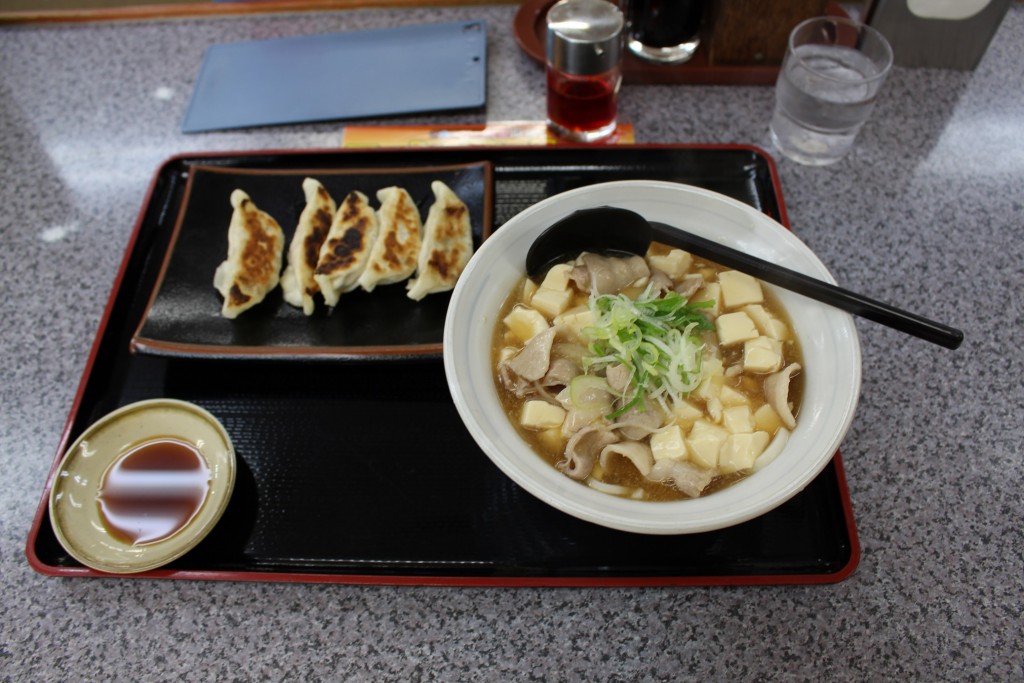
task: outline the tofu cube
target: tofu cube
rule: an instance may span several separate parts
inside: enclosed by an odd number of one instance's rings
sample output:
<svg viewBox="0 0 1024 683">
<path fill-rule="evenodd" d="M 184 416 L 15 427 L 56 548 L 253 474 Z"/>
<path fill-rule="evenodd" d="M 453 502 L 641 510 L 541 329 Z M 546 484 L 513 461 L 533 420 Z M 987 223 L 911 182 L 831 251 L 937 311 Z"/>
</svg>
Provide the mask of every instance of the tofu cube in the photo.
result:
<svg viewBox="0 0 1024 683">
<path fill-rule="evenodd" d="M 768 337 L 779 340 L 785 340 L 789 338 L 789 332 L 788 327 L 784 322 L 773 316 L 760 304 L 751 304 L 741 309 L 748 314 L 761 334 Z"/>
<path fill-rule="evenodd" d="M 782 321 L 776 318 L 772 318 L 766 327 L 764 334 L 768 337 L 782 341 L 790 339 L 790 332 L 788 326 Z"/>
<path fill-rule="evenodd" d="M 587 308 L 575 308 L 556 316 L 554 321 L 556 325 L 561 325 L 566 329 L 570 331 L 578 337 L 583 334 L 583 328 L 594 326 L 594 314 Z"/>
<path fill-rule="evenodd" d="M 516 306 L 504 319 L 504 323 L 513 336 L 525 344 L 537 334 L 546 330 L 550 325 L 541 313 L 531 308 L 523 306 Z"/>
<path fill-rule="evenodd" d="M 764 299 L 760 282 L 748 274 L 733 270 L 720 272 L 718 276 L 718 281 L 721 287 L 722 304 L 728 311 L 745 305 L 762 303 Z"/>
<path fill-rule="evenodd" d="M 552 319 L 566 310 L 572 298 L 572 291 L 565 289 L 556 289 L 543 286 L 536 291 L 531 300 L 531 307 L 538 311 L 548 319 Z"/>
<path fill-rule="evenodd" d="M 719 398 L 722 404 L 725 408 L 736 406 L 749 406 L 749 399 L 745 394 L 738 390 L 727 384 L 723 384 L 719 393 Z M 732 370 L 739 366 L 733 366 L 725 372 L 728 374 Z"/>
<path fill-rule="evenodd" d="M 759 336 L 755 339 L 749 340 L 744 343 L 744 350 L 743 361 L 744 369 L 750 372 L 767 373 L 776 372 L 781 369 L 783 361 L 782 345 L 780 341 L 764 336 Z"/>
<path fill-rule="evenodd" d="M 755 411 L 753 416 L 756 430 L 760 431 L 764 431 L 770 434 L 775 434 L 779 428 L 783 426 L 780 418 L 776 412 L 767 402 Z"/>
<path fill-rule="evenodd" d="M 537 436 L 540 443 L 552 453 L 562 453 L 565 447 L 566 439 L 559 428 L 551 428 L 540 431 Z"/>
<path fill-rule="evenodd" d="M 674 280 L 678 279 L 690 269 L 692 262 L 692 256 L 687 252 L 680 249 L 673 249 L 666 254 L 652 255 L 648 256 L 648 263 L 653 267 L 663 272 Z"/>
<path fill-rule="evenodd" d="M 718 282 L 707 282 L 690 298 L 690 304 L 705 301 L 712 301 L 713 305 L 709 308 L 701 309 L 702 312 L 713 318 L 717 316 L 722 312 L 721 295 L 721 288 Z"/>
<path fill-rule="evenodd" d="M 681 461 L 686 459 L 687 455 L 683 432 L 678 425 L 673 424 L 658 430 L 651 435 L 650 442 L 651 451 L 655 461 L 668 459 Z"/>
<path fill-rule="evenodd" d="M 548 403 L 542 400 L 531 400 L 524 403 L 520 419 L 521 425 L 529 429 L 546 430 L 560 427 L 566 416 L 566 412 L 562 407 Z"/>
<path fill-rule="evenodd" d="M 722 424 L 729 432 L 734 434 L 741 433 L 750 433 L 754 431 L 755 424 L 752 411 L 748 405 L 723 408 Z"/>
<path fill-rule="evenodd" d="M 718 464 L 721 473 L 726 474 L 750 469 L 757 458 L 766 448 L 770 439 L 768 433 L 760 431 L 750 433 L 734 434 L 727 437 L 720 450 Z"/>
<path fill-rule="evenodd" d="M 704 420 L 698 420 L 694 424 L 685 440 L 689 455 L 689 459 L 696 464 L 706 468 L 717 468 L 719 460 L 719 452 L 729 435 L 727 430 Z"/>
<path fill-rule="evenodd" d="M 717 399 L 724 384 L 724 367 L 722 361 L 717 358 L 706 358 L 703 361 L 703 365 L 702 372 L 704 377 L 693 394 L 706 401 L 713 398 Z"/>
<path fill-rule="evenodd" d="M 550 268 L 543 281 L 540 286 L 543 289 L 552 289 L 561 291 L 568 289 L 570 280 L 569 276 L 573 267 L 568 264 L 556 264 Z"/>
<path fill-rule="evenodd" d="M 717 347 L 705 347 L 702 353 L 702 362 L 701 373 L 706 377 L 715 375 L 724 377 L 725 370 L 724 363 L 721 353 L 721 349 Z"/>
<path fill-rule="evenodd" d="M 728 346 L 759 338 L 759 333 L 750 317 L 743 311 L 721 314 L 715 321 L 720 344 L 724 346 Z"/>
<path fill-rule="evenodd" d="M 523 283 L 521 301 L 528 304 L 539 287 L 535 282 L 528 278 L 527 277 Z"/>
<path fill-rule="evenodd" d="M 677 403 L 673 406 L 673 416 L 675 424 L 685 431 L 689 431 L 695 421 L 702 417 L 703 413 L 699 408 L 689 401 L 684 400 Z"/>
<path fill-rule="evenodd" d="M 722 391 L 722 387 L 725 383 L 725 375 L 719 371 L 719 373 L 707 372 L 709 370 L 706 363 L 706 371 L 705 378 L 702 379 L 693 393 L 697 398 L 701 398 L 707 402 L 713 398 L 718 399 L 719 395 Z"/>
<path fill-rule="evenodd" d="M 707 399 L 706 404 L 707 413 L 713 423 L 721 425 L 723 413 L 723 407 L 719 398 L 716 396 Z"/>
<path fill-rule="evenodd" d="M 771 314 L 760 304 L 752 304 L 743 307 L 742 310 L 748 314 L 760 332 L 763 334 L 768 323 L 772 318 Z"/>
</svg>

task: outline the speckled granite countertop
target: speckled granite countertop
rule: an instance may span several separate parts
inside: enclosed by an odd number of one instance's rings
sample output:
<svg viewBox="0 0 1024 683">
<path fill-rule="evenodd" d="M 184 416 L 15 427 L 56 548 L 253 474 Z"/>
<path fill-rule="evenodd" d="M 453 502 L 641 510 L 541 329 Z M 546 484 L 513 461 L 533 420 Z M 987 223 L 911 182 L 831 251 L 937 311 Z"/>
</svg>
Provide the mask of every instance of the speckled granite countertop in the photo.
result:
<svg viewBox="0 0 1024 683">
<path fill-rule="evenodd" d="M 6 487 L 0 519 L 0 680 L 621 680 L 1024 681 L 1024 580 L 1022 498 L 1024 270 L 1024 8 L 1016 3 L 975 72 L 896 68 L 852 156 L 832 168 L 807 168 L 779 159 L 778 169 L 792 227 L 828 264 L 840 283 L 965 328 L 968 340 L 958 352 L 942 350 L 869 323 L 858 323 L 864 351 L 863 400 L 842 450 L 863 553 L 854 575 L 835 585 L 728 588 L 562 589 L 437 588 L 49 578 L 36 574 L 25 561 L 25 540 L 111 284 L 151 176 L 162 160 L 180 151 L 331 147 L 339 143 L 339 123 L 184 136 L 177 131 L 205 47 L 217 42 L 445 20 L 485 19 L 489 27 L 488 120 L 541 119 L 544 112 L 542 70 L 519 51 L 510 30 L 515 7 L 348 12 L 191 21 L 0 28 L 0 262 L 3 272 L 0 461 Z M 774 95 L 770 87 L 629 86 L 622 91 L 622 119 L 634 124 L 638 142 L 747 143 L 770 149 L 766 126 Z M 402 118 L 401 123 L 475 123 L 484 113 Z"/>
</svg>

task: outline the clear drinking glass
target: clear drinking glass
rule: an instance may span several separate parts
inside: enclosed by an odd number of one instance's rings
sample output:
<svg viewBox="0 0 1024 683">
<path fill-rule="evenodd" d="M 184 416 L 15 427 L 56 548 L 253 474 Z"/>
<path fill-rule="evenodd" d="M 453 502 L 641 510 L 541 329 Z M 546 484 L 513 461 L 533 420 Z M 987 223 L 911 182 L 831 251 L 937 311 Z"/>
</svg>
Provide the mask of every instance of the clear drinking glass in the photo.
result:
<svg viewBox="0 0 1024 683">
<path fill-rule="evenodd" d="M 893 59 L 892 49 L 884 37 L 873 28 L 845 18 L 821 17 L 805 20 L 791 32 L 786 53 L 776 85 L 776 104 L 770 127 L 771 141 L 781 153 L 797 162 L 812 165 L 825 165 L 839 161 L 850 151 L 859 132 L 873 110 L 878 93 L 890 70 Z"/>
</svg>

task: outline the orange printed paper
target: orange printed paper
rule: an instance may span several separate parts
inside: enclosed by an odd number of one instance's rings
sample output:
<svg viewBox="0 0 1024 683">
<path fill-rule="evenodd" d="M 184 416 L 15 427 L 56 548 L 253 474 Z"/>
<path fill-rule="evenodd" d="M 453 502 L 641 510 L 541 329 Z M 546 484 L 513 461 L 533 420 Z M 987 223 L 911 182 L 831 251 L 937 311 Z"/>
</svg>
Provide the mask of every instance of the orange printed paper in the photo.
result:
<svg viewBox="0 0 1024 683">
<path fill-rule="evenodd" d="M 376 148 L 421 146 L 426 147 L 552 145 L 563 144 L 562 140 L 551 134 L 544 122 L 536 121 L 511 121 L 507 122 L 494 122 L 478 125 L 454 126 L 433 125 L 397 126 L 346 126 L 343 132 L 341 146 L 345 148 Z M 607 139 L 595 144 L 632 144 L 634 140 L 632 124 L 619 124 L 615 132 Z"/>
</svg>

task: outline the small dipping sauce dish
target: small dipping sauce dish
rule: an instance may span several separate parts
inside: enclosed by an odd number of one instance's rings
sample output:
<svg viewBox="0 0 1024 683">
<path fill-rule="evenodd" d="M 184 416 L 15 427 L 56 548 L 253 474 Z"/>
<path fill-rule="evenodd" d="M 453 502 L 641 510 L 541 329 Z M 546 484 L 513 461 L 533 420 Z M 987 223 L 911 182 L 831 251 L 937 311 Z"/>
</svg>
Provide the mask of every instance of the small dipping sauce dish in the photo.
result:
<svg viewBox="0 0 1024 683">
<path fill-rule="evenodd" d="M 69 447 L 56 471 L 50 492 L 49 507 L 51 523 L 58 540 L 70 555 L 91 569 L 113 573 L 134 573 L 154 569 L 182 556 L 202 540 L 222 516 L 233 490 L 236 469 L 235 452 L 228 433 L 213 415 L 196 405 L 173 399 L 154 399 L 126 405 L 95 422 Z"/>
</svg>

